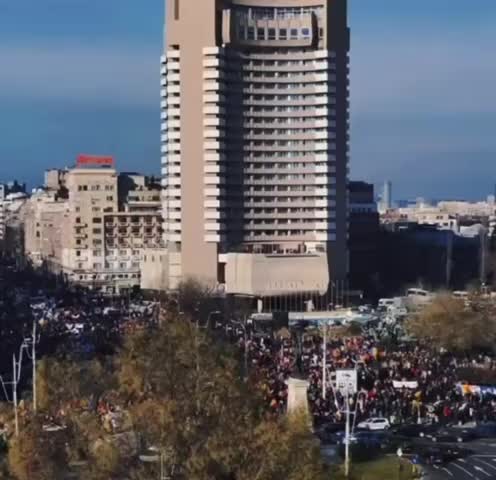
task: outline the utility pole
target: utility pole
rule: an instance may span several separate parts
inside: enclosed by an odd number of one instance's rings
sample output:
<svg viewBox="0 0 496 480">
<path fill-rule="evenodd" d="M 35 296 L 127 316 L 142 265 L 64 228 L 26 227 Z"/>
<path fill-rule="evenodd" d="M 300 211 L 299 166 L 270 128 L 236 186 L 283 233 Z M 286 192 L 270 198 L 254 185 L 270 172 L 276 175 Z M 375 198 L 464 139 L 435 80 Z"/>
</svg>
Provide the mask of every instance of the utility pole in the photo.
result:
<svg viewBox="0 0 496 480">
<path fill-rule="evenodd" d="M 451 283 L 452 261 L 453 241 L 453 234 L 451 230 L 447 231 L 447 244 L 446 267 L 446 284 L 447 288 L 449 288 Z"/>
<path fill-rule="evenodd" d="M 485 228 L 482 228 L 480 232 L 480 278 L 481 286 L 484 288 L 486 280 L 486 246 L 487 232 Z"/>
<path fill-rule="evenodd" d="M 327 376 L 326 373 L 327 365 L 326 361 L 327 349 L 327 326 L 324 326 L 323 333 L 323 357 L 322 384 L 322 397 L 325 401 L 326 399 Z"/>
<path fill-rule="evenodd" d="M 14 408 L 15 420 L 15 436 L 18 437 L 19 435 L 19 427 L 18 410 L 17 387 L 18 381 L 17 377 L 17 373 L 16 358 L 14 353 L 13 355 L 13 375 L 12 388 Z"/>
<path fill-rule="evenodd" d="M 249 372 L 248 359 L 248 340 L 247 323 L 247 319 L 245 314 L 244 321 L 232 321 L 231 323 L 238 326 L 242 329 L 243 333 L 244 353 L 244 372 L 245 380 L 248 379 Z"/>
<path fill-rule="evenodd" d="M 36 414 L 37 411 L 37 361 L 36 352 L 37 330 L 37 322 L 36 317 L 33 322 L 32 345 L 32 381 L 33 405 L 33 409 Z"/>
<path fill-rule="evenodd" d="M 349 479 L 350 467 L 350 456 L 349 452 L 350 448 L 350 405 L 349 390 L 347 387 L 346 392 L 346 412 L 345 447 L 345 477 Z"/>
<path fill-rule="evenodd" d="M 345 472 L 345 477 L 349 479 L 350 469 L 350 412 L 350 400 L 354 395 L 358 393 L 358 384 L 357 380 L 358 378 L 356 365 L 354 369 L 345 369 L 336 371 L 336 389 L 341 392 L 346 402 L 345 411 L 346 416 L 345 435 L 345 462 L 344 466 Z"/>
</svg>

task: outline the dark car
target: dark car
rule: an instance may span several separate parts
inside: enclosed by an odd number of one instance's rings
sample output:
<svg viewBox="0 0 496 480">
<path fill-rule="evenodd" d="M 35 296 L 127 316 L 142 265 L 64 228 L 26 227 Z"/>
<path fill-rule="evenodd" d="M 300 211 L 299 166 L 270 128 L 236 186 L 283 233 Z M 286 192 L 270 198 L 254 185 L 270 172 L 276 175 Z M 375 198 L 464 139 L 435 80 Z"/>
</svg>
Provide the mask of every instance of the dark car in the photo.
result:
<svg viewBox="0 0 496 480">
<path fill-rule="evenodd" d="M 457 428 L 451 427 L 453 428 L 441 428 L 434 432 L 425 436 L 428 438 L 431 438 L 433 442 L 457 443 L 461 443 L 473 440 L 477 437 L 475 429 L 469 429 Z"/>
<path fill-rule="evenodd" d="M 420 460 L 420 463 L 424 463 L 428 465 L 440 465 L 452 462 L 458 459 L 466 457 L 474 453 L 469 450 L 456 447 L 422 447 L 418 449 L 415 456 Z"/>
<path fill-rule="evenodd" d="M 321 425 L 315 429 L 315 434 L 322 442 L 327 443 L 337 443 L 339 442 L 341 434 L 344 438 L 345 425 L 341 423 L 327 423 Z"/>
<path fill-rule="evenodd" d="M 427 433 L 429 433 L 434 430 L 432 425 L 428 424 L 408 424 L 404 425 L 395 426 L 390 430 L 393 435 L 400 437 L 412 438 L 423 437 Z"/>
<path fill-rule="evenodd" d="M 478 438 L 496 438 L 496 422 L 488 422 L 486 423 L 482 423 L 478 425 L 474 428 L 475 434 L 476 434 Z"/>
<path fill-rule="evenodd" d="M 380 431 L 369 431 L 359 430 L 350 435 L 350 445 L 359 445 L 365 448 L 368 448 L 384 450 L 388 447 L 390 439 L 390 435 L 386 432 Z M 336 439 L 336 443 L 344 445 L 345 441 L 345 432 L 338 432 L 334 435 Z"/>
</svg>

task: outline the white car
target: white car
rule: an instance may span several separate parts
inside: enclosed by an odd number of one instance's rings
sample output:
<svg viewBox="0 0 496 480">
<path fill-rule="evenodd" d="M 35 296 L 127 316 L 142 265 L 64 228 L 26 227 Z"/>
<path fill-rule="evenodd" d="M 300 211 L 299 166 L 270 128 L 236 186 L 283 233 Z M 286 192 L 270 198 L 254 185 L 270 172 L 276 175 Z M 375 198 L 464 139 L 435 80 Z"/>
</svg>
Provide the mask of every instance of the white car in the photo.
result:
<svg viewBox="0 0 496 480">
<path fill-rule="evenodd" d="M 384 418 L 371 418 L 367 420 L 359 423 L 358 426 L 359 429 L 365 429 L 375 431 L 379 431 L 386 430 L 390 428 L 390 424 L 388 420 Z"/>
</svg>

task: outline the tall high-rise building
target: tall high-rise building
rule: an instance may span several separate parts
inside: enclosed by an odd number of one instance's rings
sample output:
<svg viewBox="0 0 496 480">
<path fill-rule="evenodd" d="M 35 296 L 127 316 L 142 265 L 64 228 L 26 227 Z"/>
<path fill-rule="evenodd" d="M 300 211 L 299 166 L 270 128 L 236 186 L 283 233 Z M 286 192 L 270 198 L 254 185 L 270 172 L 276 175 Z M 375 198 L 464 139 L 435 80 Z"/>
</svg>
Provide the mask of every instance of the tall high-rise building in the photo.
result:
<svg viewBox="0 0 496 480">
<path fill-rule="evenodd" d="M 385 212 L 390 209 L 392 208 L 392 182 L 390 181 L 385 181 L 382 187 L 381 200 L 379 206 L 379 208 L 381 212 Z"/>
<path fill-rule="evenodd" d="M 169 288 L 173 288 L 182 280 L 189 277 L 224 285 L 228 292 L 260 296 L 287 295 L 300 292 L 326 292 L 330 285 L 345 281 L 348 269 L 347 236 L 347 189 L 349 150 L 349 35 L 346 0 L 167 0 L 166 5 L 165 45 L 161 68 L 162 100 L 162 146 L 164 233 L 168 249 Z"/>
</svg>

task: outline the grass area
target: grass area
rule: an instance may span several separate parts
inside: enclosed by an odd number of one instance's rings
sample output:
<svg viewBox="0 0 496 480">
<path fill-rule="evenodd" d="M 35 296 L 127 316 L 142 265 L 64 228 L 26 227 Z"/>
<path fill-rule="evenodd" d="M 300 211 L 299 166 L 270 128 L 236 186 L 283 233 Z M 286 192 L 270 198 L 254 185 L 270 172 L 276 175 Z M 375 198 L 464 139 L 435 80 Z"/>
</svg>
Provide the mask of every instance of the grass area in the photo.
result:
<svg viewBox="0 0 496 480">
<path fill-rule="evenodd" d="M 382 457 L 381 459 L 362 463 L 356 463 L 352 465 L 351 472 L 349 480 L 412 480 L 419 477 L 414 471 L 410 462 L 404 460 L 400 462 L 396 456 Z M 332 478 L 336 480 L 345 480 L 344 472 L 342 467 L 337 467 L 333 474 Z"/>
</svg>

